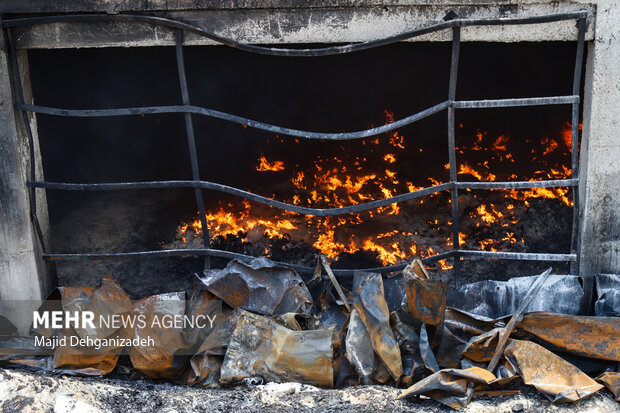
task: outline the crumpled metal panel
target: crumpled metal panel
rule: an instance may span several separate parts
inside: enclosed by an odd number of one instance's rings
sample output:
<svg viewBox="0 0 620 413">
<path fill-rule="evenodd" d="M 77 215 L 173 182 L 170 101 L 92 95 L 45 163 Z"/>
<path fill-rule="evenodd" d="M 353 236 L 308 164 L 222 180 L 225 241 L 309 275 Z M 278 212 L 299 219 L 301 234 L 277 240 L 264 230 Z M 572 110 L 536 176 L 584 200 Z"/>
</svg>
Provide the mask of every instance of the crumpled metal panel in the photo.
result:
<svg viewBox="0 0 620 413">
<path fill-rule="evenodd" d="M 420 347 L 420 354 L 426 368 L 433 372 L 439 371 L 439 367 L 434 354 L 432 350 L 425 324 L 422 324 L 420 331 L 420 341 L 419 339 Z"/>
<path fill-rule="evenodd" d="M 408 304 L 409 311 L 417 321 L 428 326 L 443 326 L 446 304 L 446 285 L 443 281 L 437 280 L 422 279 L 414 275 L 415 276 L 405 277 L 404 281 Z"/>
<path fill-rule="evenodd" d="M 242 310 L 235 310 L 218 314 L 214 322 L 213 328 L 190 360 L 190 365 L 181 381 L 185 384 L 201 387 L 219 387 L 220 371 L 222 366 L 225 353 Z"/>
<path fill-rule="evenodd" d="M 612 274 L 596 274 L 595 279 L 597 296 L 597 300 L 595 303 L 595 316 L 620 316 L 620 275 Z"/>
<path fill-rule="evenodd" d="M 119 284 L 108 275 L 102 278 L 100 287 L 92 290 L 87 287 L 60 287 L 62 298 L 63 311 L 76 312 L 92 311 L 97 319 L 100 316 L 109 317 L 116 315 L 127 315 L 132 313 L 132 303 L 130 297 L 122 288 Z M 118 330 L 112 326 L 108 327 L 97 324 L 96 328 L 92 329 L 85 326 L 74 330 L 83 338 L 89 337 L 95 339 L 108 337 Z"/>
<path fill-rule="evenodd" d="M 467 343 L 471 338 L 482 334 L 493 329 L 495 325 L 501 319 L 492 319 L 488 317 L 470 313 L 456 308 L 449 307 L 446 309 L 444 325 L 456 337 L 463 343 Z"/>
<path fill-rule="evenodd" d="M 420 343 L 419 328 L 416 324 L 416 320 L 412 316 L 412 315 L 403 309 L 400 309 L 390 314 L 390 323 L 394 332 L 394 335 L 400 347 L 402 354 L 415 354 L 419 356 Z"/>
<path fill-rule="evenodd" d="M 296 381 L 302 383 L 329 387 L 333 387 L 333 369 L 332 365 L 333 351 L 333 328 L 326 329 L 302 331 L 294 331 L 278 324 L 269 318 L 244 311 L 241 315 L 232 336 L 221 370 L 221 381 L 225 383 L 237 382 L 243 379 L 259 376 L 267 381 L 282 382 Z"/>
<path fill-rule="evenodd" d="M 464 356 L 476 362 L 487 362 L 491 361 L 497 346 L 502 328 L 494 328 L 494 329 L 473 338 L 469 341 L 463 351 Z"/>
<path fill-rule="evenodd" d="M 345 355 L 350 364 L 354 367 L 360 379 L 360 383 L 365 384 L 371 384 L 371 379 L 375 371 L 376 362 L 374 350 L 372 346 L 371 338 L 369 333 L 361 318 L 357 309 L 353 309 L 351 315 L 345 341 L 346 350 Z"/>
<path fill-rule="evenodd" d="M 390 314 L 390 321 L 397 341 L 401 350 L 403 369 L 403 375 L 401 378 L 401 384 L 405 386 L 409 386 L 421 379 L 426 375 L 430 374 L 420 353 L 420 337 L 419 330 L 414 327 L 416 322 L 408 312 L 402 308 Z"/>
<path fill-rule="evenodd" d="M 506 281 L 500 281 L 486 280 L 464 285 L 456 289 L 451 289 L 447 296 L 447 305 L 472 313 L 492 318 L 498 318 L 514 313 L 538 276 L 529 276 L 527 277 L 516 277 Z M 528 307 L 528 312 L 542 311 L 576 315 L 581 313 L 581 303 L 584 293 L 578 276 L 570 275 L 551 275 Z"/>
<path fill-rule="evenodd" d="M 529 333 L 569 353 L 596 359 L 615 361 L 620 361 L 620 317 L 605 317 L 579 316 L 551 313 L 530 313 L 525 315 L 523 319 L 517 326 L 517 330 Z"/>
<path fill-rule="evenodd" d="M 204 316 L 213 319 L 217 322 L 222 312 L 222 308 L 221 301 L 214 295 L 208 291 L 200 281 L 196 278 L 194 281 L 194 285 L 189 295 L 189 299 L 186 303 L 186 315 L 191 319 L 195 319 L 199 316 Z M 184 340 L 189 343 L 196 345 L 200 345 L 211 332 L 211 328 L 205 324 L 200 328 L 193 328 L 190 326 L 184 329 L 183 334 Z"/>
<path fill-rule="evenodd" d="M 277 316 L 272 319 L 282 325 L 292 330 L 298 331 L 307 330 L 312 330 L 317 328 L 320 324 L 320 320 L 315 318 L 311 314 L 290 313 L 286 313 Z"/>
<path fill-rule="evenodd" d="M 363 322 L 370 334 L 373 347 L 379 358 L 383 361 L 394 380 L 398 381 L 403 374 L 401 354 L 399 346 L 394 337 L 389 321 L 389 311 L 385 298 L 381 274 L 372 273 L 356 272 L 353 283 L 354 307 L 358 312 Z"/>
<path fill-rule="evenodd" d="M 616 401 L 620 403 L 620 372 L 605 372 L 596 378 L 597 382 L 604 384 L 614 396 Z"/>
<path fill-rule="evenodd" d="M 589 396 L 604 387 L 595 381 L 580 370 L 545 348 L 533 342 L 520 340 L 514 340 L 507 345 L 504 351 L 504 356 L 522 378 L 525 384 L 532 385 L 538 390 L 554 402 L 573 402 Z"/>
<path fill-rule="evenodd" d="M 46 356 L 48 349 L 36 345 L 33 336 L 5 335 L 0 335 L 0 366 L 7 364 L 13 364 L 24 365 L 38 368 L 51 369 L 51 356 Z"/>
<path fill-rule="evenodd" d="M 127 315 L 131 313 L 132 309 L 131 301 L 128 295 L 117 282 L 107 275 L 102 278 L 100 287 L 60 287 L 54 290 L 38 310 L 60 310 L 58 298 L 61 298 L 60 305 L 65 312 L 78 312 L 90 311 L 95 314 L 95 319 L 99 319 L 100 316 L 110 318 L 114 315 Z M 112 371 L 115 367 L 123 347 L 102 347 L 98 349 L 88 347 L 72 346 L 69 341 L 66 345 L 59 345 L 55 347 L 50 367 L 67 373 L 89 375 L 103 375 Z M 39 328 L 32 332 L 49 338 L 55 335 L 69 337 L 89 338 L 94 340 L 109 338 L 130 338 L 131 332 L 122 328 L 107 327 L 96 322 L 96 327 L 81 326 L 80 328 L 64 328 L 59 330 Z"/>
<path fill-rule="evenodd" d="M 350 315 L 344 306 L 331 302 L 327 296 L 327 294 L 322 294 L 320 298 L 322 305 L 320 312 L 317 316 L 320 328 L 324 328 L 334 327 L 334 347 L 339 348 L 344 340 Z"/>
<path fill-rule="evenodd" d="M 435 356 L 439 365 L 448 368 L 456 368 L 460 367 L 460 360 L 462 359 L 461 355 L 466 343 L 462 341 L 456 336 L 444 325 L 443 331 L 441 335 L 441 339 L 436 349 L 434 349 Z"/>
<path fill-rule="evenodd" d="M 467 369 L 443 369 L 423 379 L 401 392 L 398 398 L 401 399 L 418 395 L 424 395 L 456 409 L 465 407 L 469 402 L 474 393 L 474 383 L 478 383 L 489 384 L 497 379 L 492 373 L 484 369 L 477 367 L 472 367 Z"/>
<path fill-rule="evenodd" d="M 192 343 L 185 342 L 183 330 L 171 328 L 153 328 L 153 318 L 175 317 L 184 316 L 186 311 L 185 304 L 186 292 L 174 292 L 147 297 L 136 301 L 133 306 L 134 313 L 144 317 L 145 323 L 135 323 L 133 330 L 133 338 L 144 339 L 153 338 L 154 346 L 146 346 L 132 347 L 129 352 L 133 367 L 152 378 L 176 379 L 184 372 L 188 356 L 175 356 L 176 351 L 191 349 Z"/>
<path fill-rule="evenodd" d="M 233 308 L 238 308 L 270 316 L 288 313 L 300 313 L 309 314 L 312 307 L 312 299 L 309 291 L 299 275 L 293 270 L 277 266 L 267 258 L 256 258 L 248 264 L 233 259 L 223 270 L 208 270 L 200 279 L 207 289 Z"/>
<path fill-rule="evenodd" d="M 387 302 L 390 313 L 398 310 L 402 308 L 407 308 L 407 297 L 404 282 L 404 277 L 402 273 L 389 277 L 384 277 L 383 281 L 385 297 Z"/>
</svg>

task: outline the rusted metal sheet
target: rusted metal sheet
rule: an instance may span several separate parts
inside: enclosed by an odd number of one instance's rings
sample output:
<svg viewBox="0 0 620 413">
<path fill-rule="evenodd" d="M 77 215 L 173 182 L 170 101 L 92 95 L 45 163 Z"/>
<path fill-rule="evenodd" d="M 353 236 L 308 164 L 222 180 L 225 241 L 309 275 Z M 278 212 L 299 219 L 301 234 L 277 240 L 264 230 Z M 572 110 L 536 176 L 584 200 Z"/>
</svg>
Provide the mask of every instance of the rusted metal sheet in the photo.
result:
<svg viewBox="0 0 620 413">
<path fill-rule="evenodd" d="M 472 338 L 480 335 L 494 328 L 499 319 L 495 320 L 487 317 L 474 314 L 455 308 L 447 307 L 445 317 L 445 327 L 456 337 L 462 342 L 466 343 Z"/>
<path fill-rule="evenodd" d="M 401 399 L 419 395 L 424 395 L 456 409 L 465 407 L 471 399 L 474 393 L 474 384 L 479 383 L 488 384 L 497 379 L 492 373 L 484 369 L 477 367 L 473 367 L 466 369 L 447 369 L 441 370 L 421 380 L 402 392 L 397 398 Z"/>
<path fill-rule="evenodd" d="M 229 305 L 234 308 L 238 308 L 270 316 L 288 313 L 300 313 L 309 314 L 312 307 L 312 299 L 309 291 L 299 275 L 293 270 L 277 266 L 271 261 L 265 258 L 255 258 L 249 265 L 233 259 L 223 270 L 208 270 L 200 279 L 209 291 Z"/>
<path fill-rule="evenodd" d="M 545 348 L 533 342 L 520 340 L 514 340 L 504 349 L 504 356 L 522 378 L 525 384 L 532 385 L 551 400 L 555 402 L 573 402 L 589 396 L 604 387 L 595 381 L 580 370 Z"/>
<path fill-rule="evenodd" d="M 522 321 L 518 324 L 517 329 L 535 336 L 567 352 L 591 358 L 620 362 L 620 317 L 605 317 L 579 316 L 551 313 L 530 313 L 525 315 Z"/>
<path fill-rule="evenodd" d="M 96 340 L 114 338 L 129 338 L 132 332 L 114 325 L 106 326 L 101 323 L 94 323 L 95 327 L 90 327 L 86 324 L 55 330 L 51 328 L 38 328 L 32 332 L 49 338 L 55 335 L 68 338 L 66 344 L 59 343 L 54 349 L 53 357 L 49 366 L 54 369 L 74 374 L 95 375 L 103 375 L 112 371 L 116 365 L 123 348 L 117 346 L 113 347 L 105 346 L 98 348 L 71 344 L 71 337 Z M 120 285 L 109 276 L 104 276 L 99 287 L 60 287 L 51 293 L 47 300 L 41 306 L 38 311 L 59 310 L 59 305 L 65 312 L 93 312 L 96 320 L 102 317 L 109 319 L 113 316 L 122 316 L 131 314 L 132 307 L 130 298 Z"/>
<path fill-rule="evenodd" d="M 418 257 L 409 264 L 403 269 L 403 276 L 407 279 L 417 277 L 417 278 L 429 280 L 430 277 L 424 266 L 422 262 Z"/>
<path fill-rule="evenodd" d="M 405 276 L 404 280 L 408 303 L 409 312 L 420 322 L 428 326 L 442 326 L 444 319 L 446 304 L 446 285 L 443 281 L 424 279 L 416 275 Z"/>
<path fill-rule="evenodd" d="M 467 344 L 463 351 L 464 356 L 476 362 L 490 362 L 496 349 L 502 328 L 495 328 L 492 330 L 472 338 Z"/>
<path fill-rule="evenodd" d="M 118 361 L 122 348 L 101 348 L 101 354 L 97 355 L 92 354 L 92 349 L 86 350 L 78 347 L 64 346 L 58 346 L 55 350 L 51 366 L 53 369 L 74 374 L 87 375 L 104 375 L 109 373 L 114 370 Z M 90 354 L 83 354 L 87 352 Z"/>
<path fill-rule="evenodd" d="M 398 344 L 395 339 L 389 323 L 389 311 L 385 298 L 381 274 L 373 273 L 358 272 L 355 275 L 353 283 L 354 307 L 358 312 L 371 337 L 371 342 L 376 353 L 379 357 L 386 365 L 388 370 L 395 381 L 399 380 L 403 372 L 401 354 Z"/>
<path fill-rule="evenodd" d="M 237 382 L 243 379 L 259 376 L 268 381 L 281 382 L 295 381 L 320 386 L 333 387 L 332 349 L 333 339 L 333 328 L 326 329 L 303 331 L 294 331 L 278 324 L 269 318 L 244 311 L 241 315 L 232 336 L 221 370 L 221 380 L 225 383 Z"/>
<path fill-rule="evenodd" d="M 185 292 L 176 292 L 151 296 L 138 300 L 133 305 L 134 313 L 144 318 L 145 322 L 135 324 L 133 330 L 133 338 L 144 339 L 153 338 L 154 346 L 145 345 L 131 348 L 129 352 L 132 364 L 135 368 L 152 378 L 178 379 L 183 372 L 189 357 L 185 356 L 176 356 L 175 353 L 192 347 L 192 343 L 185 342 L 183 330 L 174 328 L 153 328 L 155 318 L 163 319 L 165 317 L 181 317 L 185 315 Z"/>
<path fill-rule="evenodd" d="M 285 313 L 272 318 L 277 322 L 282 325 L 292 330 L 298 331 L 307 330 L 313 330 L 319 327 L 320 323 L 318 319 L 313 316 L 309 314 L 289 313 Z"/>
<path fill-rule="evenodd" d="M 620 403 L 620 372 L 605 372 L 596 378 L 597 382 L 604 384 L 614 396 L 616 401 Z"/>
</svg>

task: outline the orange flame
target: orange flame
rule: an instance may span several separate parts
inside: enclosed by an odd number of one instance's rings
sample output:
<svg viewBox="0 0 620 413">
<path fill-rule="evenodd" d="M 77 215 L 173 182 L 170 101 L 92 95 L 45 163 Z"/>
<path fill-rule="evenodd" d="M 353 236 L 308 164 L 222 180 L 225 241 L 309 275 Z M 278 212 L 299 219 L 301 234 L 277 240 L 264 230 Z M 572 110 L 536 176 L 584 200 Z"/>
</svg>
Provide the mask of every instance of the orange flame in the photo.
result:
<svg viewBox="0 0 620 413">
<path fill-rule="evenodd" d="M 256 168 L 257 171 L 281 171 L 285 169 L 284 163 L 281 161 L 275 161 L 270 163 L 265 157 L 266 156 L 261 156 L 259 159 L 259 164 Z"/>
</svg>

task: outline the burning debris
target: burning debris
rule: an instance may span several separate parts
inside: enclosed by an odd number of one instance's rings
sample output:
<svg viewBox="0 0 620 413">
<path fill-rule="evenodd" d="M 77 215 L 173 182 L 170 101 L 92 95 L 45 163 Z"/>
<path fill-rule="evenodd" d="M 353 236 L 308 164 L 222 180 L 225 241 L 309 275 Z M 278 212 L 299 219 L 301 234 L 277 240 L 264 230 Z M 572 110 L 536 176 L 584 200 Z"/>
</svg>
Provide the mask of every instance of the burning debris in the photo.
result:
<svg viewBox="0 0 620 413">
<path fill-rule="evenodd" d="M 325 255 L 333 262 L 361 251 L 375 257 L 376 266 L 402 263 L 416 256 L 428 257 L 452 248 L 453 242 L 449 229 L 451 222 L 448 218 L 419 221 L 416 216 L 450 215 L 420 213 L 420 208 L 437 208 L 437 204 L 449 202 L 442 193 L 437 193 L 403 204 L 394 204 L 369 211 L 326 217 L 303 215 L 287 211 L 279 211 L 246 201 L 222 204 L 206 211 L 206 220 L 212 239 L 218 246 L 231 237 L 237 237 L 243 242 L 257 244 L 250 255 L 261 255 L 277 259 L 284 239 L 289 245 L 305 244 L 311 258 L 318 254 Z M 386 198 L 446 182 L 449 165 L 425 172 L 431 176 L 413 176 L 403 165 L 412 161 L 411 152 L 423 152 L 421 145 L 394 130 L 383 137 L 352 142 L 346 147 L 341 144 L 333 155 L 318 154 L 311 160 L 298 159 L 292 163 L 267 158 L 261 154 L 254 169 L 280 181 L 271 197 L 290 204 L 313 208 L 342 207 Z M 456 151 L 465 161 L 460 162 L 459 180 L 494 181 L 565 179 L 570 177 L 571 125 L 567 124 L 558 127 L 555 136 L 513 138 L 510 134 L 495 135 L 460 124 Z M 537 200 L 554 200 L 554 211 L 569 214 L 573 201 L 568 187 L 502 190 L 489 190 L 485 194 L 468 189 L 459 193 L 464 210 L 459 241 L 460 247 L 490 251 L 530 251 L 528 225 L 518 225 Z M 164 248 L 198 248 L 202 242 L 202 225 L 199 218 L 178 226 L 176 241 L 164 243 Z M 274 152 L 278 152 L 278 144 L 295 151 L 302 143 L 297 139 L 289 140 L 276 136 L 271 142 Z M 437 266 L 443 270 L 452 269 L 452 263 L 441 259 Z M 395 115 L 386 110 L 386 124 L 394 123 Z M 374 229 L 378 226 L 395 229 L 376 234 Z M 522 139 L 527 143 L 527 152 L 520 144 Z M 251 252 L 229 246 L 235 252 Z M 300 264 L 308 265 L 304 260 Z"/>
<path fill-rule="evenodd" d="M 554 402 L 569 402 L 584 398 L 606 387 L 619 397 L 617 364 L 620 360 L 620 318 L 575 315 L 581 311 L 550 298 L 559 290 L 576 297 L 583 293 L 570 277 L 550 275 L 551 268 L 539 276 L 510 280 L 503 289 L 491 284 L 467 285 L 458 290 L 448 289 L 444 282 L 431 278 L 419 259 L 414 260 L 401 273 L 385 279 L 380 274 L 356 272 L 349 291 L 336 279 L 324 256 L 319 258 L 314 276 L 305 283 L 294 270 L 279 267 L 264 257 L 247 262 L 232 261 L 222 270 L 208 270 L 197 279 L 192 291 L 167 293 L 132 301 L 117 283 L 105 276 L 100 287 L 62 287 L 54 291 L 38 312 L 61 308 L 67 311 L 90 311 L 98 316 L 129 317 L 133 314 L 145 323 L 101 328 L 33 328 L 30 336 L 18 336 L 8 321 L 1 337 L 1 359 L 5 365 L 22 365 L 76 375 L 104 375 L 114 370 L 121 354 L 129 354 L 132 367 L 148 377 L 165 379 L 195 387 L 220 387 L 245 382 L 296 382 L 326 387 L 381 383 L 405 388 L 398 398 L 424 395 L 454 408 L 464 407 L 476 395 L 509 394 L 519 391 L 505 386 L 519 379 L 539 390 Z M 154 336 L 154 344 L 123 347 L 61 346 L 53 348 L 38 345 L 37 336 L 72 335 L 83 337 L 143 339 Z M 617 279 L 607 275 L 600 281 L 599 298 L 614 313 L 620 309 L 607 296 L 618 288 Z M 175 325 L 171 328 L 156 328 L 149 321 L 166 317 L 186 320 L 201 317 L 214 321 L 210 324 Z M 474 296 L 475 308 L 466 300 L 468 291 L 481 290 Z M 469 312 L 445 305 L 462 304 Z M 528 308 L 540 311 L 525 314 Z M 490 290 L 500 291 L 497 298 Z"/>
</svg>

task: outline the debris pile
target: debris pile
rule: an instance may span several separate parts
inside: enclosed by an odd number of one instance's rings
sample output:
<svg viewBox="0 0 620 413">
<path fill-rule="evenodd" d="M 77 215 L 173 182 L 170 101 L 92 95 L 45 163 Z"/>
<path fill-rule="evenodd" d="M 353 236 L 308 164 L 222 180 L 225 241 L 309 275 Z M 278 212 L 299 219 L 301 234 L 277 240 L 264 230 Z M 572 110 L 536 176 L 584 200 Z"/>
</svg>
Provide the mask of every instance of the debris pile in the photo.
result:
<svg viewBox="0 0 620 413">
<path fill-rule="evenodd" d="M 505 395 L 520 391 L 511 385 L 517 380 L 534 387 L 554 402 L 573 402 L 607 387 L 620 402 L 620 325 L 617 276 L 601 275 L 597 280 L 596 316 L 582 316 L 583 291 L 578 277 L 550 275 L 551 269 L 538 276 L 513 279 L 507 282 L 485 281 L 448 290 L 444 282 L 430 278 L 420 260 L 414 260 L 399 274 L 385 278 L 379 274 L 360 272 L 339 284 L 324 257 L 320 257 L 313 277 L 304 281 L 294 270 L 279 267 L 264 257 L 248 262 L 232 261 L 222 270 L 209 270 L 197 278 L 191 292 L 175 292 L 151 296 L 133 302 L 118 284 L 107 275 L 99 287 L 58 287 L 37 312 L 60 310 L 68 314 L 84 311 L 121 320 L 137 315 L 140 322 L 119 325 L 32 327 L 30 336 L 19 336 L 9 321 L 0 317 L 0 361 L 70 374 L 103 375 L 114 370 L 121 354 L 128 353 L 133 367 L 148 377 L 199 387 L 217 387 L 239 383 L 296 382 L 324 387 L 342 387 L 363 384 L 387 384 L 404 388 L 398 398 L 409 398 L 424 395 L 454 408 L 465 407 L 475 395 Z M 171 320 L 208 319 L 212 323 L 155 328 L 153 321 L 164 316 Z M 70 345 L 59 339 L 72 336 L 114 343 L 123 338 L 132 345 Z M 54 346 L 40 339 L 56 340 Z"/>
</svg>

